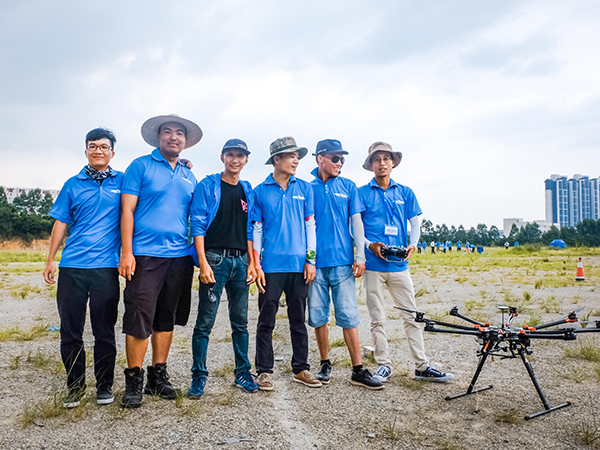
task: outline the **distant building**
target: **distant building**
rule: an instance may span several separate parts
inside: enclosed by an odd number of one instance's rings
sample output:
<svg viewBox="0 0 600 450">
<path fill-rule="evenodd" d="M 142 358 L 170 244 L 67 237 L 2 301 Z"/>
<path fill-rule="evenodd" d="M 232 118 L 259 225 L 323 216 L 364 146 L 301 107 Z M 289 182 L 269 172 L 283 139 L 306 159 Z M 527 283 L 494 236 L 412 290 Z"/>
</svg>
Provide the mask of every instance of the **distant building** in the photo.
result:
<svg viewBox="0 0 600 450">
<path fill-rule="evenodd" d="M 3 186 L 5 191 L 8 202 L 11 203 L 19 196 L 23 193 L 27 194 L 37 188 L 23 188 L 11 187 Z M 48 193 L 52 194 L 53 201 L 55 201 L 60 191 L 56 190 L 42 189 L 42 196 L 44 196 Z"/>
<path fill-rule="evenodd" d="M 503 221 L 503 236 L 508 237 L 511 231 L 513 223 L 518 228 L 525 227 L 529 223 L 537 223 L 541 232 L 543 233 L 547 231 L 554 225 L 558 228 L 560 227 L 557 224 L 543 220 L 528 221 L 524 221 L 523 218 L 504 218 Z"/>
<path fill-rule="evenodd" d="M 545 181 L 545 193 L 546 221 L 559 224 L 561 226 L 566 226 L 573 227 L 586 218 L 597 220 L 600 218 L 600 195 L 598 178 L 591 178 L 580 174 L 576 174 L 571 178 L 562 175 L 552 174 L 550 178 Z"/>
</svg>

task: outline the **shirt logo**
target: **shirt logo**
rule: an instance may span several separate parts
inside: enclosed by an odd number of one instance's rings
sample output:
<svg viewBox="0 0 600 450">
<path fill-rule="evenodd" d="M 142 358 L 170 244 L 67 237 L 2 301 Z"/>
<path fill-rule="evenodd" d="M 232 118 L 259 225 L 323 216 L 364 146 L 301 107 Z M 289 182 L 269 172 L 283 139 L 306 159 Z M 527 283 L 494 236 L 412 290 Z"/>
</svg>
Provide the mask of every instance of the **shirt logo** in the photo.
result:
<svg viewBox="0 0 600 450">
<path fill-rule="evenodd" d="M 404 204 L 404 201 L 402 200 L 396 200 L 395 203 L 398 204 L 402 204 L 400 205 Z"/>
<path fill-rule="evenodd" d="M 190 180 L 184 177 L 183 180 L 189 182 L 187 183 L 193 184 Z"/>
<path fill-rule="evenodd" d="M 118 189 L 114 189 L 109 191 L 112 193 L 118 193 L 122 192 Z"/>
<path fill-rule="evenodd" d="M 334 197 L 335 196 L 343 198 L 348 198 L 348 196 L 342 193 L 334 193 Z"/>
<path fill-rule="evenodd" d="M 305 200 L 305 197 L 299 195 L 295 195 L 291 197 L 294 199 L 301 200 Z"/>
<path fill-rule="evenodd" d="M 240 199 L 243 211 L 247 213 L 248 211 L 247 207 L 247 203 L 244 200 Z"/>
</svg>

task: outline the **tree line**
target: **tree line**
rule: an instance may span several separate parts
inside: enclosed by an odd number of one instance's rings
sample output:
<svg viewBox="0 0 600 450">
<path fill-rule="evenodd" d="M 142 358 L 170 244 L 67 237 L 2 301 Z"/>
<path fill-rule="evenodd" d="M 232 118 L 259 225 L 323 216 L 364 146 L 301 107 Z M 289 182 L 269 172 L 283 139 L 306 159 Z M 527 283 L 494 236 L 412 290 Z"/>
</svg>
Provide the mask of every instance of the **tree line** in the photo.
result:
<svg viewBox="0 0 600 450">
<path fill-rule="evenodd" d="M 13 200 L 12 204 L 8 202 L 4 188 L 0 186 L 0 240 L 4 241 L 8 240 L 19 239 L 27 243 L 29 243 L 35 239 L 47 239 L 49 237 L 55 220 L 48 215 L 53 205 L 53 200 L 52 195 L 48 193 L 43 195 L 41 189 L 34 189 L 27 193 L 23 193 Z"/>
<path fill-rule="evenodd" d="M 461 224 L 456 228 L 453 224 L 450 228 L 445 224 L 435 226 L 428 220 L 423 220 L 421 227 L 421 239 L 427 242 L 438 241 L 466 242 L 478 246 L 502 246 L 507 242 L 512 246 L 516 241 L 520 244 L 541 244 L 548 245 L 553 239 L 563 239 L 568 246 L 582 246 L 595 247 L 600 246 L 600 220 L 585 219 L 574 227 L 563 227 L 559 228 L 552 226 L 547 232 L 542 232 L 536 222 L 528 223 L 521 228 L 513 224 L 508 236 L 501 236 L 498 228 L 494 224 L 489 228 L 484 224 L 478 224 L 476 228 L 472 227 L 467 231 Z"/>
<path fill-rule="evenodd" d="M 563 227 L 559 229 L 553 226 L 547 231 L 542 233 L 537 223 L 528 223 L 524 226 L 519 228 L 514 223 L 507 237 L 501 236 L 498 228 L 494 225 L 488 228 L 485 224 L 480 224 L 467 230 L 461 225 L 449 227 L 445 224 L 434 226 L 430 220 L 423 220 L 421 227 L 421 240 L 426 242 L 437 241 L 467 242 L 479 246 L 503 246 L 507 241 L 512 246 L 516 241 L 520 244 L 532 244 L 536 243 L 547 245 L 554 239 L 563 239 L 568 246 L 588 246 L 593 247 L 600 246 L 600 220 L 585 219 L 574 227 Z M 35 239 L 48 239 L 55 220 L 48 215 L 53 205 L 53 199 L 50 193 L 43 195 L 41 189 L 34 189 L 15 198 L 12 204 L 8 203 L 4 188 L 0 186 L 0 241 L 20 239 L 28 243 Z"/>
</svg>

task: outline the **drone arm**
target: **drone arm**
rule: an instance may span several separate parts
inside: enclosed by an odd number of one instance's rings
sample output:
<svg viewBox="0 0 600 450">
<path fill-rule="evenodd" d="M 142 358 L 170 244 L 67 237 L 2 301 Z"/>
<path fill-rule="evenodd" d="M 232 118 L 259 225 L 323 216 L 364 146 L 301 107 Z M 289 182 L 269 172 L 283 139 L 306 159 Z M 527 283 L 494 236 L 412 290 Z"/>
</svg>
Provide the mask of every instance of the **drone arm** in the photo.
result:
<svg viewBox="0 0 600 450">
<path fill-rule="evenodd" d="M 451 323 L 450 323 L 439 321 L 428 319 L 424 321 L 429 324 L 436 325 L 444 326 L 450 328 L 462 330 L 473 331 L 477 331 L 472 327 Z"/>
<path fill-rule="evenodd" d="M 565 318 L 565 319 L 560 320 L 553 322 L 552 322 L 545 324 L 535 326 L 534 328 L 538 330 L 567 323 L 573 322 L 574 321 Z"/>
<path fill-rule="evenodd" d="M 600 328 L 583 328 L 579 329 L 574 329 L 573 332 L 576 333 L 587 333 L 596 332 L 600 332 Z"/>
<path fill-rule="evenodd" d="M 425 331 L 431 332 L 435 332 L 453 334 L 458 334 L 469 335 L 480 336 L 481 334 L 480 332 L 472 329 L 467 330 L 463 329 L 455 329 L 453 330 L 449 329 L 437 328 L 431 324 L 427 323 L 425 327 Z"/>
<path fill-rule="evenodd" d="M 450 315 L 455 316 L 459 318 L 475 325 L 485 326 L 484 325 L 484 324 L 468 317 L 463 315 L 458 312 L 458 309 L 459 308 L 455 307 L 451 309 L 450 314 Z"/>
</svg>

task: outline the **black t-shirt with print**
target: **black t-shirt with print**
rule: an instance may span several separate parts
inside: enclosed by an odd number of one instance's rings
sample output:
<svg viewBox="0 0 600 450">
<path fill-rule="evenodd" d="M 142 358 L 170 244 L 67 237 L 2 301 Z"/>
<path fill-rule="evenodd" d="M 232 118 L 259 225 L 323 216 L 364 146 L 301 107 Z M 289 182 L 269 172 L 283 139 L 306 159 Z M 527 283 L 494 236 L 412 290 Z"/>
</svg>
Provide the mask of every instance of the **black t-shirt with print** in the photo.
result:
<svg viewBox="0 0 600 450">
<path fill-rule="evenodd" d="M 216 216 L 206 232 L 205 241 L 205 249 L 228 249 L 247 250 L 247 231 L 248 211 L 245 193 L 241 183 L 234 185 L 229 184 L 221 180 L 221 197 L 219 207 Z"/>
</svg>

